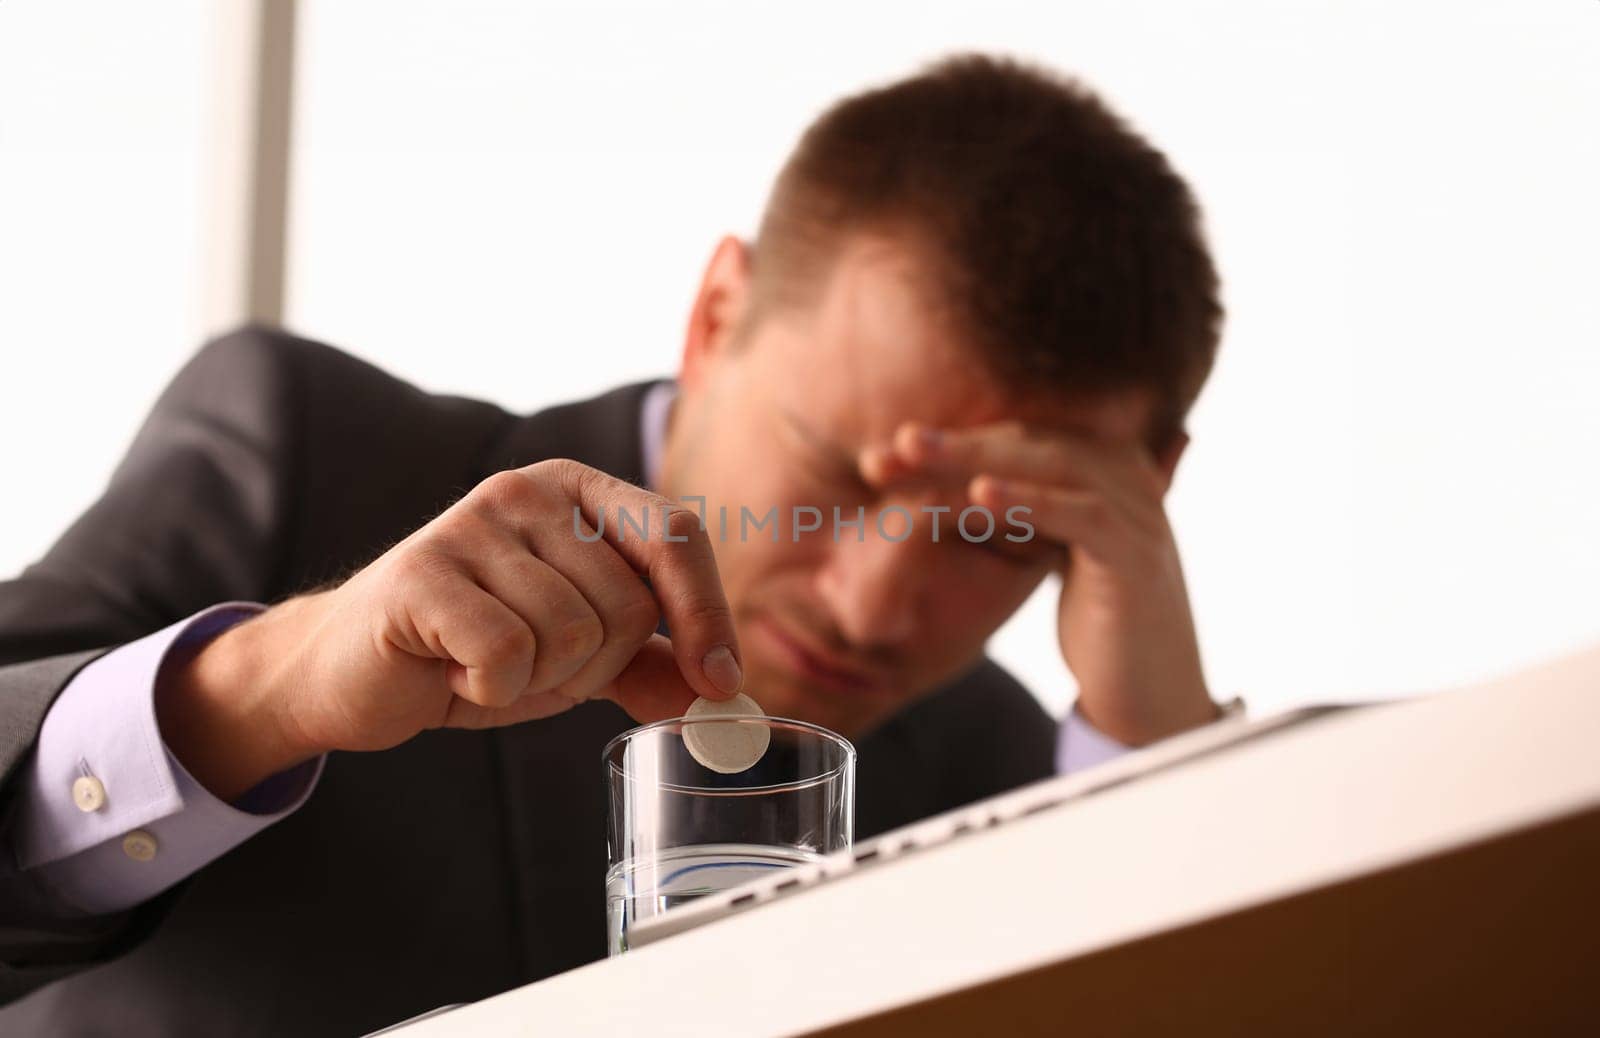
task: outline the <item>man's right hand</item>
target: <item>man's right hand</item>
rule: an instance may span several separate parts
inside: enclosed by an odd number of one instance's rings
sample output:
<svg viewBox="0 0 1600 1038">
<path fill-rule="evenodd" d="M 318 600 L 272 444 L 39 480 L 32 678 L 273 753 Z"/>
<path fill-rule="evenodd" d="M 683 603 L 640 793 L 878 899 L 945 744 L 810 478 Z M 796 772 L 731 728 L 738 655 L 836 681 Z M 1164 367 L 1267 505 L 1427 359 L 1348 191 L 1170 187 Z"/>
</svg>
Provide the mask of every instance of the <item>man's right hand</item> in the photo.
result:
<svg viewBox="0 0 1600 1038">
<path fill-rule="evenodd" d="M 271 774 L 330 750 L 385 750 L 433 727 L 486 728 L 546 717 L 592 697 L 612 699 L 641 721 L 679 715 L 697 695 L 726 700 L 742 683 L 735 632 L 710 545 L 695 512 L 573 461 L 556 460 L 491 475 L 463 499 L 336 588 L 291 599 L 217 637 L 157 683 L 157 707 L 164 740 L 197 780 L 221 799 L 232 799 Z M 650 537 L 619 538 L 618 509 L 649 517 Z M 584 536 L 593 539 L 602 509 L 607 515 L 604 538 L 587 542 L 575 530 L 574 507 L 584 516 Z M 663 614 L 673 635 L 671 642 L 654 632 Z"/>
</svg>

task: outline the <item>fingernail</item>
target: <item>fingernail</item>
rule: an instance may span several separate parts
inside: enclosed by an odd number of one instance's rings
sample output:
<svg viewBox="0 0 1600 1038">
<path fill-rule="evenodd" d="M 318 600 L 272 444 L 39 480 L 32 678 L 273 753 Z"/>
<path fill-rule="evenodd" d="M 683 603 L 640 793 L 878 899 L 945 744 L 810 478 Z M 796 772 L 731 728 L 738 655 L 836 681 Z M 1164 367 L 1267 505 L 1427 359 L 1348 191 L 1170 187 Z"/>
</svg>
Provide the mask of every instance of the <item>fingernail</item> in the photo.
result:
<svg viewBox="0 0 1600 1038">
<path fill-rule="evenodd" d="M 742 670 L 733 652 L 727 645 L 719 644 L 706 653 L 702 661 L 702 670 L 706 677 L 719 689 L 730 694 L 738 691 L 742 683 Z"/>
<path fill-rule="evenodd" d="M 893 440 L 893 450 L 901 457 L 911 462 L 915 463 L 924 457 L 937 453 L 942 443 L 942 435 L 939 430 L 913 423 L 906 423 Z"/>
</svg>

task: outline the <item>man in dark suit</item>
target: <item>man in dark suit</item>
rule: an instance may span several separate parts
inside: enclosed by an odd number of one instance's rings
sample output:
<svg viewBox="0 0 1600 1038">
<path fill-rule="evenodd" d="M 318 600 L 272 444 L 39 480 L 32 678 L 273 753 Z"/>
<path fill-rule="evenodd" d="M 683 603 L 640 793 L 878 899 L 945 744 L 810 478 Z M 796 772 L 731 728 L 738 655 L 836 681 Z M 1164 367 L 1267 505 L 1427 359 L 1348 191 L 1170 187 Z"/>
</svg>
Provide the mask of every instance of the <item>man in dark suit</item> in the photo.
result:
<svg viewBox="0 0 1600 1038">
<path fill-rule="evenodd" d="M 1186 441 L 1182 421 L 1210 368 L 1222 311 L 1194 200 L 1165 160 L 1081 87 L 1015 64 L 966 57 L 841 103 L 811 127 L 777 182 L 756 242 L 721 241 L 694 302 L 678 377 L 519 418 L 483 402 L 428 395 L 326 346 L 256 327 L 205 347 L 163 394 L 104 495 L 39 562 L 0 588 L 0 958 L 5 1033 L 355 1034 L 444 1003 L 473 1000 L 586 962 L 604 953 L 602 744 L 631 724 L 746 688 L 769 712 L 823 723 L 858 741 L 858 831 L 869 835 L 1212 719 L 1164 496 Z M 1051 571 L 1063 574 L 1059 643 L 1080 687 L 1078 707 L 1059 729 L 1016 682 L 981 655 L 985 639 Z M 624 535 L 619 512 L 656 521 L 654 538 Z"/>
</svg>

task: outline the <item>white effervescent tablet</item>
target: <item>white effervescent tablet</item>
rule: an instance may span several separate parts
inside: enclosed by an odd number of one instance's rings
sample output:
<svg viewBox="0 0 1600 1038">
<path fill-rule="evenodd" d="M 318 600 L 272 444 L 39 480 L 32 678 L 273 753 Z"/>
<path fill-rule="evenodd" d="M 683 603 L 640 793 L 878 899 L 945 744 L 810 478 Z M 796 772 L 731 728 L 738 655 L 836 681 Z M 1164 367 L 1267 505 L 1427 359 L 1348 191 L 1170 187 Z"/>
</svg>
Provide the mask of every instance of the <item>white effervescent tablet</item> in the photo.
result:
<svg viewBox="0 0 1600 1038">
<path fill-rule="evenodd" d="M 733 774 L 747 770 L 761 759 L 770 744 L 770 729 L 764 724 L 712 723 L 701 724 L 685 723 L 683 733 L 685 748 L 704 767 L 722 774 Z M 699 698 L 686 711 L 686 718 L 745 717 L 764 717 L 764 711 L 753 699 L 741 693 L 726 702 Z"/>
</svg>

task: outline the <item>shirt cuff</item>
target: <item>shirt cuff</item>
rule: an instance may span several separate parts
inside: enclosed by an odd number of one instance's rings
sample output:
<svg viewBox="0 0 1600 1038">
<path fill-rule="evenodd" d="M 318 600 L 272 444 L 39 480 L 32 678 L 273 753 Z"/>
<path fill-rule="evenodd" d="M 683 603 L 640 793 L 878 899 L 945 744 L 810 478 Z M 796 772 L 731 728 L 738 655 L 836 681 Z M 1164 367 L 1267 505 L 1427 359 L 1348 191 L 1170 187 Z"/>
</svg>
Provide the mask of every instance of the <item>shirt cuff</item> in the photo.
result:
<svg viewBox="0 0 1600 1038">
<path fill-rule="evenodd" d="M 1056 763 L 1058 774 L 1065 775 L 1090 768 L 1130 752 L 1132 748 L 1102 733 L 1096 729 L 1074 704 L 1061 724 L 1058 740 Z"/>
<path fill-rule="evenodd" d="M 216 798 L 188 773 L 162 740 L 155 709 L 155 686 L 164 661 L 178 652 L 189 651 L 264 608 L 250 603 L 225 603 L 106 654 L 85 667 L 62 692 L 45 717 L 35 752 L 20 779 L 11 844 L 19 868 L 32 872 L 64 902 L 88 913 L 104 913 L 128 908 L 168 888 L 301 805 L 317 784 L 325 758 L 317 758 L 268 778 L 230 804 Z"/>
</svg>

